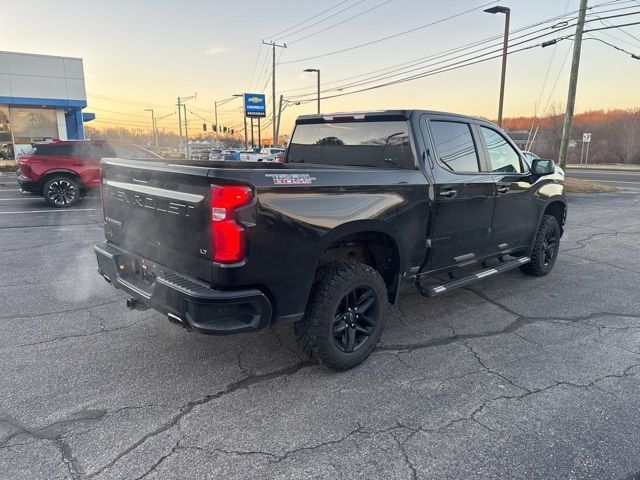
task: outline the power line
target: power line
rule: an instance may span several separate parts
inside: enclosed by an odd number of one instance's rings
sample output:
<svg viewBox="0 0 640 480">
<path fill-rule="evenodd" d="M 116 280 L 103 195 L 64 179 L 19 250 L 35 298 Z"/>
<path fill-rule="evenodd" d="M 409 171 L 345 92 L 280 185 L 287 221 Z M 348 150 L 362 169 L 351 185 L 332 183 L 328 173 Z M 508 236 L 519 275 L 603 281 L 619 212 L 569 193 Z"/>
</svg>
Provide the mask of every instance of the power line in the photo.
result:
<svg viewBox="0 0 640 480">
<path fill-rule="evenodd" d="M 436 65 L 462 58 L 492 48 L 496 49 L 480 54 L 479 56 L 489 55 L 498 51 L 497 45 L 489 45 L 478 49 L 459 54 L 452 58 L 446 58 L 448 54 L 443 54 L 432 56 L 429 60 L 425 61 L 417 62 L 412 65 L 388 73 L 377 75 L 355 82 L 344 84 L 324 90 L 320 93 L 325 93 L 335 91 L 340 91 L 349 88 L 366 85 L 377 80 L 385 80 L 421 70 L 425 68 L 430 68 Z M 576 24 L 568 24 L 560 28 L 556 28 L 551 32 L 544 33 L 518 42 L 510 42 L 510 48 L 538 39 L 544 38 L 556 32 L 574 27 Z M 522 39 L 545 30 L 549 30 L 551 27 L 547 27 L 512 38 L 514 39 Z M 291 98 L 299 98 L 300 100 L 306 102 L 310 101 L 303 98 L 316 95 L 316 93 L 300 94 Z M 610 16 L 604 18 L 612 18 L 621 16 L 634 15 L 640 13 L 640 11 Z M 545 45 L 551 45 L 564 38 L 569 38 L 571 35 L 558 39 L 556 39 L 545 43 Z M 425 63 L 430 63 L 416 68 L 408 68 Z M 439 58 L 442 60 L 432 61 Z M 486 41 L 477 44 L 487 43 Z M 456 50 L 458 53 L 461 49 Z M 471 57 L 474 59 L 479 57 Z"/>
<path fill-rule="evenodd" d="M 342 49 L 314 56 L 282 62 L 282 64 L 295 63 L 342 53 L 367 46 L 375 44 L 425 28 L 463 15 L 483 8 L 498 1 L 496 0 L 480 6 L 443 18 L 437 20 L 408 30 L 367 42 Z M 558 16 L 538 23 L 538 25 L 562 18 L 569 15 L 573 15 L 578 12 L 576 10 L 567 14 Z M 590 9 L 600 8 L 618 2 L 619 0 L 603 3 L 592 6 Z M 609 10 L 600 13 L 615 11 L 631 8 L 627 6 Z M 621 3 L 628 3 L 632 0 L 626 0 Z"/>
<path fill-rule="evenodd" d="M 293 44 L 316 35 L 354 19 L 359 17 L 371 11 L 381 7 L 386 4 L 391 2 L 391 0 L 386 0 L 381 3 L 350 17 L 337 23 L 333 24 L 315 32 L 293 40 L 288 41 L 289 44 Z"/>
<path fill-rule="evenodd" d="M 366 77 L 373 74 L 390 70 L 394 70 L 400 67 L 408 68 L 445 55 L 457 53 L 498 39 L 503 39 L 502 34 L 484 39 L 441 52 L 418 58 L 383 68 L 356 75 L 345 77 L 341 79 L 324 83 L 325 86 L 331 85 L 353 79 L 358 78 Z M 557 20 L 574 14 L 576 12 L 570 12 L 529 25 L 511 31 L 512 34 L 528 30 Z M 307 95 L 316 95 L 316 86 L 312 87 L 302 87 L 286 90 L 285 93 L 304 90 L 314 90 Z M 512 36 L 511 40 L 522 38 L 529 35 L 549 29 L 554 27 L 545 27 L 532 32 L 518 36 Z"/>
<path fill-rule="evenodd" d="M 573 39 L 568 48 L 555 80 L 552 88 L 547 99 L 544 109 L 542 110 L 543 114 L 546 114 L 548 106 L 551 100 L 556 88 L 558 82 L 561 75 L 563 71 L 570 52 L 572 51 L 571 47 L 573 43 Z"/>
<path fill-rule="evenodd" d="M 293 26 L 279 32 L 273 35 L 268 36 L 264 38 L 279 38 L 280 35 L 306 23 L 338 7 L 343 4 L 351 0 L 344 0 L 325 10 Z"/>
<path fill-rule="evenodd" d="M 86 96 L 114 102 L 130 104 L 130 105 L 151 106 L 165 108 L 173 108 L 173 105 L 152 103 L 153 102 L 147 102 L 136 100 L 117 97 L 113 97 L 104 95 L 96 94 L 88 92 Z"/>
<path fill-rule="evenodd" d="M 311 24 L 305 26 L 299 29 L 289 33 L 283 36 L 279 36 L 274 40 L 281 41 L 286 38 L 301 32 L 309 28 L 324 22 L 346 11 L 351 9 L 364 2 L 366 0 L 359 0 L 353 4 L 348 6 L 343 9 L 336 12 L 329 16 L 319 20 Z"/>
<path fill-rule="evenodd" d="M 381 88 L 388 86 L 404 83 L 418 79 L 427 77 L 473 65 L 491 60 L 496 58 L 500 58 L 502 55 L 501 53 L 493 56 L 486 57 L 487 54 L 478 55 L 478 56 L 428 71 L 413 75 L 409 77 L 394 80 L 380 84 L 362 88 L 351 92 L 342 93 L 321 97 L 321 99 L 330 99 L 354 94 Z M 536 44 L 522 47 L 518 49 L 508 52 L 509 55 L 542 46 L 542 42 Z M 301 100 L 302 103 L 307 103 L 315 100 Z"/>
<path fill-rule="evenodd" d="M 494 3 L 497 3 L 498 0 L 492 0 L 492 1 L 484 4 L 478 7 L 476 7 L 430 22 L 411 29 L 400 32 L 367 42 L 342 49 L 318 55 L 283 62 L 283 64 L 295 63 L 324 57 L 357 49 L 382 42 L 390 39 L 399 37 L 449 20 L 477 10 L 482 9 Z"/>
<path fill-rule="evenodd" d="M 594 40 L 598 41 L 615 49 L 636 58 L 638 55 L 628 51 L 624 49 L 606 41 L 596 37 L 591 34 L 590 33 L 589 37 L 584 39 L 585 40 Z"/>
</svg>

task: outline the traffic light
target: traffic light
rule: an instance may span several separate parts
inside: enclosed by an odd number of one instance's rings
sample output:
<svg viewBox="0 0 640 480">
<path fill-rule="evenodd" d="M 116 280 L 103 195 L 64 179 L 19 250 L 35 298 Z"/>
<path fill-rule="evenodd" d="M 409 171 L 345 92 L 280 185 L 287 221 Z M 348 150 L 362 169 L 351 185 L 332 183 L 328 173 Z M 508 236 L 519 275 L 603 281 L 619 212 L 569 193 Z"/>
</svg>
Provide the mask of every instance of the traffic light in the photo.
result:
<svg viewBox="0 0 640 480">
<path fill-rule="evenodd" d="M 227 127 L 223 127 L 223 133 L 227 133 Z"/>
<path fill-rule="evenodd" d="M 234 134 L 234 129 L 231 129 L 231 134 Z"/>
<path fill-rule="evenodd" d="M 218 129 L 217 131 L 217 125 L 213 125 L 213 131 L 217 133 Z"/>
<path fill-rule="evenodd" d="M 203 123 L 202 127 L 205 132 L 207 131 L 207 124 L 205 123 Z"/>
</svg>

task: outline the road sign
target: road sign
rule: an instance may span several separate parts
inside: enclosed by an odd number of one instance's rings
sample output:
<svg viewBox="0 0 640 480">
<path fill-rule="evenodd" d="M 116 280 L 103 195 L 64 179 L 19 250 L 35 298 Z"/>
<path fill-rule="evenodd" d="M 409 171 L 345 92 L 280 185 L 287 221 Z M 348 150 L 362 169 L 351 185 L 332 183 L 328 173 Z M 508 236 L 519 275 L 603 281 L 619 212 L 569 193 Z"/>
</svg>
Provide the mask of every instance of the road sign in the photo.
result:
<svg viewBox="0 0 640 480">
<path fill-rule="evenodd" d="M 264 94 L 244 93 L 244 109 L 246 117 L 256 117 L 261 118 L 266 116 L 266 99 Z"/>
<path fill-rule="evenodd" d="M 591 140 L 591 133 L 583 133 L 583 137 L 582 141 L 586 143 L 589 143 Z"/>
</svg>

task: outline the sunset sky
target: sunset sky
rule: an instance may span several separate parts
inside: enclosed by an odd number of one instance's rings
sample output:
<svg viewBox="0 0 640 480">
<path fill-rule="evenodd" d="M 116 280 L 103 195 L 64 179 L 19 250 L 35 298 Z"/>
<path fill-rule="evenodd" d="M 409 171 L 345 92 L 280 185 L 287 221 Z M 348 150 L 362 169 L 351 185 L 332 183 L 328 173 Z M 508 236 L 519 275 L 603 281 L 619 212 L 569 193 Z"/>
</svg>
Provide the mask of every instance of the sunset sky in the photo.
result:
<svg viewBox="0 0 640 480">
<path fill-rule="evenodd" d="M 261 39 L 276 39 L 289 45 L 285 51 L 278 50 L 277 93 L 293 100 L 314 99 L 316 74 L 301 72 L 306 68 L 320 68 L 324 90 L 378 76 L 367 87 L 434 69 L 425 63 L 402 70 L 388 68 L 496 36 L 491 45 L 500 43 L 505 17 L 482 12 L 487 6 L 503 5 L 511 8 L 511 37 L 552 26 L 552 22 L 518 33 L 519 29 L 577 10 L 579 0 L 508 0 L 500 1 L 334 0 L 323 2 L 305 0 L 263 1 L 124 1 L 23 0 L 3 3 L 3 26 L 0 32 L 1 50 L 81 57 L 84 62 L 89 108 L 97 116 L 94 126 L 108 127 L 118 123 L 126 127 L 148 129 L 150 122 L 145 108 L 154 108 L 158 117 L 174 112 L 176 97 L 198 93 L 197 99 L 189 102 L 189 109 L 212 122 L 214 102 L 242 92 L 266 93 L 270 99 L 270 50 L 261 45 Z M 322 112 L 405 107 L 444 110 L 496 118 L 501 60 L 494 60 L 375 90 L 322 101 Z M 533 115 L 537 106 L 539 116 L 566 99 L 572 41 L 564 40 L 548 48 L 537 47 L 509 55 L 505 101 L 505 117 Z M 584 41 L 576 110 L 640 107 L 640 61 L 599 41 Z M 640 55 L 640 25 L 591 33 L 595 37 Z M 640 11 L 640 1 L 590 0 L 589 5 L 601 17 Z M 241 122 L 240 101 L 235 100 L 219 108 L 219 124 L 235 125 Z M 288 132 L 296 115 L 315 112 L 315 102 L 289 106 L 283 116 L 281 133 Z M 521 47 L 572 33 L 574 28 L 542 31 L 546 38 L 526 41 Z M 331 53 L 417 28 L 414 32 L 341 53 Z M 629 15 L 604 21 L 619 24 L 640 21 L 640 15 Z M 173 115 L 159 122 L 161 128 L 177 130 L 177 117 Z M 203 121 L 190 113 L 190 129 L 198 130 Z M 592 16 L 588 29 L 606 25 Z M 324 93 L 332 95 L 353 91 L 349 87 Z M 573 25 L 574 14 L 564 18 Z M 303 93 L 313 96 L 295 98 Z M 450 53 L 447 62 L 455 61 Z"/>
</svg>

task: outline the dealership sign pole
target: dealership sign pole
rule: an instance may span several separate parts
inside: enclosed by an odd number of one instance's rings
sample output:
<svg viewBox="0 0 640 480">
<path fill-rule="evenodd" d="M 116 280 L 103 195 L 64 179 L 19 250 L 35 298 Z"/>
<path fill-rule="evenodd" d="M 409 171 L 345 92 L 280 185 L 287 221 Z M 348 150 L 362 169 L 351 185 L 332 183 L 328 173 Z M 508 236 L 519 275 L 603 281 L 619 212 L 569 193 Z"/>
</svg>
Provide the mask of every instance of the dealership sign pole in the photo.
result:
<svg viewBox="0 0 640 480">
<path fill-rule="evenodd" d="M 266 117 L 266 97 L 264 94 L 244 93 L 243 96 L 244 104 L 245 126 L 247 117 L 251 118 L 251 128 L 252 148 L 254 144 L 253 135 L 253 119 L 258 118 L 258 129 L 260 129 L 260 119 Z"/>
</svg>

